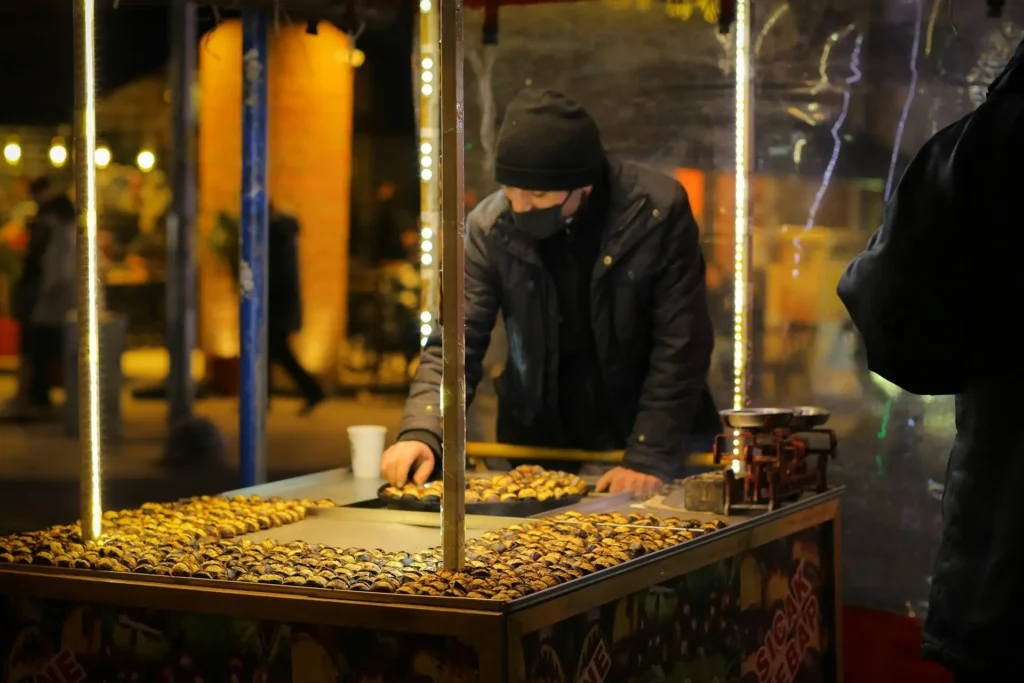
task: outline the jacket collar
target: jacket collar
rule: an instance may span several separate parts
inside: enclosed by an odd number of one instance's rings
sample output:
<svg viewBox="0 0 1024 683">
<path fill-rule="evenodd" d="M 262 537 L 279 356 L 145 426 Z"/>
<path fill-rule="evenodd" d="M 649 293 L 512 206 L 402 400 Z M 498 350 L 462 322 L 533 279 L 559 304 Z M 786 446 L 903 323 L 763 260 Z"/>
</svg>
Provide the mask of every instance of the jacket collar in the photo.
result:
<svg viewBox="0 0 1024 683">
<path fill-rule="evenodd" d="M 637 176 L 637 167 L 616 161 L 610 161 L 608 165 L 610 196 L 609 210 L 602 241 L 602 251 L 616 260 L 617 253 L 627 250 L 645 235 L 649 227 L 650 221 L 641 219 L 641 210 L 649 200 L 645 188 Z"/>
</svg>

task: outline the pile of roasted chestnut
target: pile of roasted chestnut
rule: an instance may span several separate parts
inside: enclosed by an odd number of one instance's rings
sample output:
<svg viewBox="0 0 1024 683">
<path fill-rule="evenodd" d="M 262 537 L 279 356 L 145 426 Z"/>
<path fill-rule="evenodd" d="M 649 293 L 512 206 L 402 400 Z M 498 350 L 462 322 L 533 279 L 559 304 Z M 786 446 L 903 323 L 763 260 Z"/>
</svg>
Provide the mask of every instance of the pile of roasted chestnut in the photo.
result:
<svg viewBox="0 0 1024 683">
<path fill-rule="evenodd" d="M 458 573 L 440 571 L 400 585 L 394 592 L 423 595 L 443 595 L 501 600 L 510 600 L 534 593 L 693 539 L 725 527 L 725 523 L 718 520 L 706 522 L 660 519 L 654 515 L 609 513 L 582 514 L 573 511 L 537 521 L 482 534 L 479 540 L 467 544 L 465 571 Z"/>
<path fill-rule="evenodd" d="M 488 477 L 475 477 L 467 479 L 465 498 L 466 504 L 486 503 L 505 503 L 521 501 L 544 501 L 585 494 L 588 486 L 580 476 L 560 471 L 550 471 L 535 465 L 521 465 L 507 473 L 501 473 Z M 417 500 L 436 503 L 443 499 L 442 481 L 434 481 L 421 486 L 411 483 L 401 487 L 389 486 L 382 490 L 382 496 L 396 499 Z"/>
<path fill-rule="evenodd" d="M 78 525 L 60 526 L 37 532 L 0 537 L 0 562 L 321 588 L 407 594 L 509 600 L 540 591 L 721 529 L 725 523 L 660 519 L 652 515 L 607 513 L 585 515 L 572 512 L 487 533 L 467 544 L 465 571 L 457 573 L 442 570 L 439 547 L 413 553 L 333 547 L 294 541 L 281 546 L 271 540 L 255 543 L 235 536 L 299 521 L 310 507 L 332 507 L 331 501 L 288 501 L 239 496 L 232 499 L 205 496 L 175 503 L 143 505 L 140 509 L 104 513 L 102 540 L 83 543 Z"/>
<path fill-rule="evenodd" d="M 176 555 L 218 545 L 230 546 L 232 537 L 281 526 L 304 519 L 310 507 L 334 507 L 330 500 L 286 501 L 278 498 L 202 496 L 171 503 L 145 503 L 139 509 L 104 512 L 102 520 L 102 540 L 98 543 L 83 543 L 79 524 L 56 526 L 45 530 L 0 537 L 0 562 L 145 573 L 171 574 L 162 570 Z"/>
</svg>

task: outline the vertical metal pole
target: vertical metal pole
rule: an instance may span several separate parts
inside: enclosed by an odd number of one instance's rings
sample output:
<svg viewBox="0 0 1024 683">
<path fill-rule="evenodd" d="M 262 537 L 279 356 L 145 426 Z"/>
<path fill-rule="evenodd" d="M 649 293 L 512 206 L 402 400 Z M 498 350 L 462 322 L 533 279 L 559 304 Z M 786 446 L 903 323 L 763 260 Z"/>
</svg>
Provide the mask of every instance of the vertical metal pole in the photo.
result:
<svg viewBox="0 0 1024 683">
<path fill-rule="evenodd" d="M 195 149 L 194 144 L 195 121 L 192 88 L 196 65 L 196 5 L 188 0 L 172 4 L 171 38 L 172 142 L 172 175 L 173 203 L 167 218 L 167 245 L 168 269 L 167 282 L 166 341 L 170 362 L 167 389 L 170 425 L 191 415 L 194 395 L 191 368 L 191 354 L 195 344 L 196 329 L 195 266 L 193 255 L 193 236 L 196 201 Z"/>
<path fill-rule="evenodd" d="M 240 391 L 240 460 L 242 487 L 251 486 L 266 481 L 267 335 L 266 313 L 267 285 L 266 256 L 268 240 L 268 200 L 267 195 L 268 137 L 267 120 L 268 98 L 267 90 L 268 68 L 268 18 L 265 13 L 247 10 L 242 12 L 243 37 L 242 168 L 240 295 L 241 382 Z"/>
<path fill-rule="evenodd" d="M 98 266 L 95 146 L 96 142 L 95 96 L 95 0 L 74 0 L 74 41 L 75 61 L 74 179 L 77 220 L 76 234 L 78 265 L 77 305 L 79 426 L 81 470 L 80 477 L 81 531 L 84 540 L 93 540 L 101 536 L 101 454 L 102 450 L 99 327 L 100 276 Z"/>
<path fill-rule="evenodd" d="M 443 428 L 443 475 L 442 544 L 444 569 L 456 571 L 463 569 L 465 548 L 465 466 L 466 413 L 464 303 L 464 174 L 463 41 L 462 0 L 440 0 L 441 118 L 441 201 L 442 245 L 441 256 L 443 370 L 441 405 Z"/>
</svg>

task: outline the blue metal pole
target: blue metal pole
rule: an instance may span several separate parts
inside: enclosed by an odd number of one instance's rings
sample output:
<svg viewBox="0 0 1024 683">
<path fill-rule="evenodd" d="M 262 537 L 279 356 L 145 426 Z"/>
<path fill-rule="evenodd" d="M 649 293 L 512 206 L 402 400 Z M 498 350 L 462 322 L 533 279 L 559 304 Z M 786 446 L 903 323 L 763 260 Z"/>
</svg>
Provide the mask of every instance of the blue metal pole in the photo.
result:
<svg viewBox="0 0 1024 683">
<path fill-rule="evenodd" d="M 240 315 L 241 364 L 240 373 L 240 468 L 242 487 L 252 486 L 266 481 L 267 349 L 267 281 L 266 254 L 268 246 L 268 199 L 267 194 L 268 140 L 267 114 L 268 106 L 267 84 L 268 74 L 268 17 L 263 11 L 242 11 L 243 38 L 242 191 L 241 210 Z"/>
</svg>

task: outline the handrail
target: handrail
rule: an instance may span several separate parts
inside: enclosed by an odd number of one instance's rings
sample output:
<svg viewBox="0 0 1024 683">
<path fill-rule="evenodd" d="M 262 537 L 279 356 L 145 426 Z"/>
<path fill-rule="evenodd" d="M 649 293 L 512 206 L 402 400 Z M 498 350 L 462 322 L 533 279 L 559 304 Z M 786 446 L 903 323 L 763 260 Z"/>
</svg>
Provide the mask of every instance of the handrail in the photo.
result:
<svg viewBox="0 0 1024 683">
<path fill-rule="evenodd" d="M 540 462 L 554 460 L 617 464 L 622 462 L 624 454 L 623 450 L 603 451 L 591 451 L 575 449 L 568 449 L 524 446 L 500 443 L 484 442 L 466 442 L 466 456 L 472 464 L 482 465 L 481 458 L 499 458 L 513 460 L 531 460 Z M 687 459 L 688 465 L 708 467 L 714 465 L 712 453 L 692 453 Z"/>
</svg>

